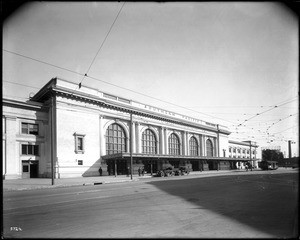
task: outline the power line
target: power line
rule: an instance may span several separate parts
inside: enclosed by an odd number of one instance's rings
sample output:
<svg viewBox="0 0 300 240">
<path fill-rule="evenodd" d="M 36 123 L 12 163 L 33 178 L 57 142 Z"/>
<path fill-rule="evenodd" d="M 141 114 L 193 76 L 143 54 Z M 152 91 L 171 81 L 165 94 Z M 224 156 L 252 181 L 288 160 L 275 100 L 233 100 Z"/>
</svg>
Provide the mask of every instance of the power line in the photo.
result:
<svg viewBox="0 0 300 240">
<path fill-rule="evenodd" d="M 280 103 L 275 105 L 275 106 L 270 109 L 267 110 L 262 112 L 258 113 L 255 115 L 245 120 L 243 120 L 245 121 L 237 126 L 240 126 L 246 122 L 256 117 L 261 115 L 274 109 L 280 107 L 289 103 L 296 100 L 297 99 L 293 99 L 293 100 L 280 104 Z"/>
<path fill-rule="evenodd" d="M 91 68 L 95 60 L 103 46 L 114 25 L 116 21 L 126 2 L 124 2 L 119 11 L 111 26 L 102 43 L 96 54 L 93 59 L 88 69 L 84 75 L 80 83 L 79 84 L 79 88 L 80 88 L 82 83 L 84 79 L 87 75 Z"/>
<path fill-rule="evenodd" d="M 93 80 L 94 80 L 105 83 L 112 86 L 122 89 L 141 95 L 149 98 L 175 106 L 181 108 L 197 113 L 208 116 L 212 118 L 219 119 L 227 122 L 232 123 L 236 125 L 235 122 L 229 121 L 229 120 L 214 116 L 201 112 L 185 107 L 166 101 L 138 92 L 124 87 L 119 86 L 115 84 L 90 76 L 65 68 L 43 61 L 17 53 L 3 49 L 3 51 L 22 57 L 38 62 L 44 64 L 61 69 L 78 75 L 87 77 Z M 276 105 L 271 109 L 270 109 L 258 114 L 259 115 L 260 115 L 267 112 L 272 110 L 275 108 L 280 107 L 290 102 L 292 101 L 290 101 L 280 105 Z M 255 115 L 242 123 L 237 125 L 238 126 L 240 126 L 247 121 L 257 116 L 258 115 Z M 293 101 L 296 99 L 292 98 L 294 99 Z"/>
<path fill-rule="evenodd" d="M 299 114 L 297 113 L 295 114 L 291 114 L 288 116 L 284 118 L 280 119 L 276 122 L 272 123 L 272 125 L 270 125 L 267 129 L 267 131 L 276 124 L 280 122 L 293 116 Z"/>
<path fill-rule="evenodd" d="M 6 50 L 7 49 L 3 49 L 3 51 L 19 56 L 25 58 L 30 59 L 30 60 L 45 64 L 46 65 L 47 65 L 57 68 L 73 73 L 83 76 L 85 75 L 83 74 L 78 72 L 65 68 L 49 63 L 43 61 L 30 57 L 14 52 Z"/>
<path fill-rule="evenodd" d="M 217 118 L 223 120 L 227 122 L 233 123 L 235 123 L 227 120 L 207 114 L 197 111 L 180 106 L 163 100 L 156 98 L 152 96 L 147 95 L 133 90 L 123 87 L 117 85 L 100 79 L 90 76 L 86 76 L 86 77 L 97 81 L 102 82 L 115 87 L 132 92 L 149 98 L 153 99 L 170 104 L 188 110 L 205 115 L 213 118 Z M 10 51 L 4 49 L 2 50 L 12 54 L 26 58 L 40 63 L 54 67 L 71 72 L 78 75 L 82 76 L 86 75 L 75 71 L 52 64 L 30 57 L 20 54 Z M 74 92 L 76 90 L 75 88 Z"/>
<path fill-rule="evenodd" d="M 14 82 L 7 81 L 3 80 L 3 82 L 8 82 L 6 83 L 14 84 L 27 87 L 33 88 L 40 89 L 40 88 L 32 86 L 27 85 Z"/>
<path fill-rule="evenodd" d="M 172 103 L 167 101 L 156 98 L 152 96 L 147 95 L 133 90 L 113 84 L 100 79 L 89 76 L 87 76 L 87 77 L 92 79 L 98 81 L 114 86 L 131 92 L 153 99 L 175 106 L 181 108 L 194 112 L 208 116 L 213 118 L 217 118 L 225 121 L 233 123 L 233 122 L 214 116 L 197 111 Z"/>
</svg>

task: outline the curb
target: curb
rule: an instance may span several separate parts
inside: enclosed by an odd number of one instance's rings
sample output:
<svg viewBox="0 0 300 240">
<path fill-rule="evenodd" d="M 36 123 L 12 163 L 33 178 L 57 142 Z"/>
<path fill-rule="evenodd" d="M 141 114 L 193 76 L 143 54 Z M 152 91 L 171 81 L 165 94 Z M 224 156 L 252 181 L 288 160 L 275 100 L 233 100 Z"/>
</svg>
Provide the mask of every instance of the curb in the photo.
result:
<svg viewBox="0 0 300 240">
<path fill-rule="evenodd" d="M 3 192 L 7 191 L 15 191 L 34 190 L 40 189 L 55 188 L 69 187 L 76 186 L 87 186 L 100 185 L 117 183 L 124 182 L 139 181 L 139 179 L 135 179 L 131 180 L 131 179 L 129 180 L 124 180 L 106 181 L 97 182 L 83 183 L 75 183 L 65 184 L 61 184 L 46 186 L 47 185 L 41 186 L 35 186 L 19 188 L 15 189 L 16 188 L 5 188 L 3 185 Z"/>
</svg>

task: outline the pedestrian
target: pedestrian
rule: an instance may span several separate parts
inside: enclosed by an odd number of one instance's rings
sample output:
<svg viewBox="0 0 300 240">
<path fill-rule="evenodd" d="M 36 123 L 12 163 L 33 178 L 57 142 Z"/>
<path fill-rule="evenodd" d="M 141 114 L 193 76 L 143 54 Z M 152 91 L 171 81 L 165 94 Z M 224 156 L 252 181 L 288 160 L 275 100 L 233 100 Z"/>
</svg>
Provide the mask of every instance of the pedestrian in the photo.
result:
<svg viewBox="0 0 300 240">
<path fill-rule="evenodd" d="M 144 176 L 144 167 L 142 170 L 142 176 Z"/>
<path fill-rule="evenodd" d="M 139 176 L 141 176 L 141 169 L 139 167 L 138 172 Z"/>
<path fill-rule="evenodd" d="M 100 176 L 102 176 L 102 168 L 100 166 L 99 171 Z"/>
</svg>

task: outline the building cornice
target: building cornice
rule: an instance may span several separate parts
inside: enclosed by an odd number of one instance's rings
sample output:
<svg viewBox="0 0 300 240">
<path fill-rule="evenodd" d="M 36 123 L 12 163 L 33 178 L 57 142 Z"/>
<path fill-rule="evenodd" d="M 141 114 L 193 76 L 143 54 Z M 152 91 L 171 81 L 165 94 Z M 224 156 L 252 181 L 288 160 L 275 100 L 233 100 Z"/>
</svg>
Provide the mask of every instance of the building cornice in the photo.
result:
<svg viewBox="0 0 300 240">
<path fill-rule="evenodd" d="M 32 97 L 32 101 L 44 102 L 50 98 L 53 94 L 67 97 L 99 105 L 103 107 L 125 112 L 131 114 L 142 116 L 159 120 L 192 127 L 214 132 L 219 133 L 225 134 L 229 135 L 231 132 L 225 129 L 220 129 L 219 125 L 207 123 L 208 122 L 200 121 L 213 126 L 208 126 L 198 123 L 193 123 L 193 122 L 166 115 L 158 112 L 154 112 L 149 110 L 133 106 L 132 105 L 132 100 L 127 100 L 131 103 L 127 104 L 113 100 L 107 99 L 94 95 L 95 94 L 105 94 L 95 89 L 83 86 L 86 92 L 76 90 L 76 88 L 73 90 L 68 87 L 59 86 L 58 81 L 71 85 L 78 86 L 74 83 L 63 79 L 53 78 L 36 94 Z M 90 91 L 94 94 L 86 93 Z"/>
<path fill-rule="evenodd" d="M 251 147 L 249 146 L 253 147 L 257 147 L 259 146 L 255 143 L 257 142 L 247 141 L 241 141 L 229 140 L 228 143 L 230 144 L 234 144 L 246 146 Z"/>
<path fill-rule="evenodd" d="M 33 110 L 37 110 L 42 111 L 44 109 L 44 105 L 41 103 L 29 101 L 28 102 L 24 102 L 12 99 L 3 98 L 2 101 L 3 106 L 9 106 L 19 108 Z"/>
</svg>

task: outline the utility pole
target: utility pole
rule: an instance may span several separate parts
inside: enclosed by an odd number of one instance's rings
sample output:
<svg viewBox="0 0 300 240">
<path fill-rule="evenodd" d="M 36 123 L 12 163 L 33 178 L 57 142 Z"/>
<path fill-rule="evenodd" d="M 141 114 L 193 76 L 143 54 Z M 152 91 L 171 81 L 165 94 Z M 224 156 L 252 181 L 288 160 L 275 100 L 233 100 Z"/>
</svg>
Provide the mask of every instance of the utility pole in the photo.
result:
<svg viewBox="0 0 300 240">
<path fill-rule="evenodd" d="M 54 182 L 55 174 L 54 157 L 55 157 L 54 150 L 54 118 L 54 96 L 51 96 L 51 104 L 50 108 L 51 114 L 51 128 L 50 132 L 51 140 L 51 172 L 51 182 L 53 186 L 56 183 Z"/>
<path fill-rule="evenodd" d="M 288 154 L 289 158 L 290 160 L 292 156 L 291 145 L 292 141 L 290 139 L 288 142 L 288 152 L 289 156 Z"/>
</svg>

